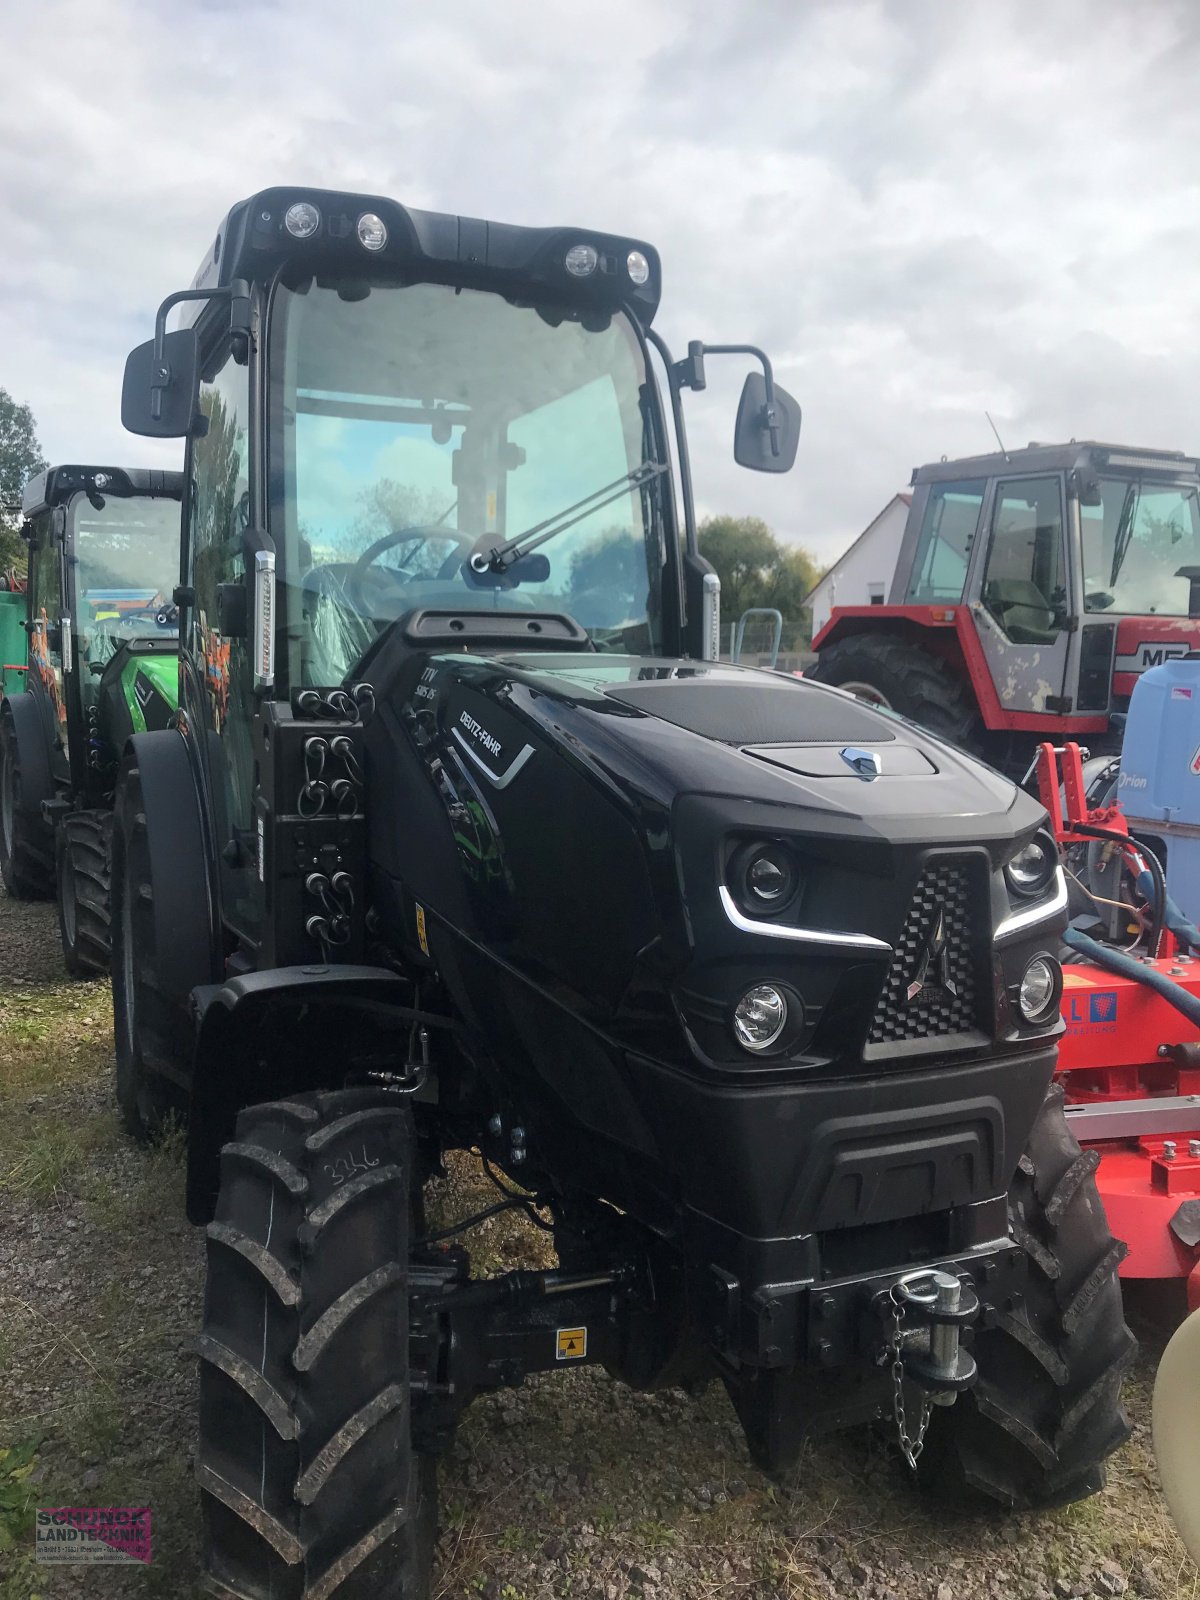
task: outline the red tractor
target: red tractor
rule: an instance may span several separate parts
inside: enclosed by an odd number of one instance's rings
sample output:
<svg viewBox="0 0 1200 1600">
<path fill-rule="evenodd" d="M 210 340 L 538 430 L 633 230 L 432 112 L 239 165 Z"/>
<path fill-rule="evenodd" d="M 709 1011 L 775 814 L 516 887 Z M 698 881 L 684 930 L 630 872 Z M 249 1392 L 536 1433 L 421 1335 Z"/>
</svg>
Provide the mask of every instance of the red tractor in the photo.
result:
<svg viewBox="0 0 1200 1600">
<path fill-rule="evenodd" d="M 1083 740 L 1094 752 L 1119 748 L 1120 722 L 1140 672 L 1200 646 L 1200 461 L 1180 453 L 1074 441 L 929 464 L 913 472 L 911 504 L 887 604 L 837 607 L 812 642 L 819 659 L 811 675 L 906 716 L 1005 769 L 1027 769 L 1038 740 Z"/>
</svg>

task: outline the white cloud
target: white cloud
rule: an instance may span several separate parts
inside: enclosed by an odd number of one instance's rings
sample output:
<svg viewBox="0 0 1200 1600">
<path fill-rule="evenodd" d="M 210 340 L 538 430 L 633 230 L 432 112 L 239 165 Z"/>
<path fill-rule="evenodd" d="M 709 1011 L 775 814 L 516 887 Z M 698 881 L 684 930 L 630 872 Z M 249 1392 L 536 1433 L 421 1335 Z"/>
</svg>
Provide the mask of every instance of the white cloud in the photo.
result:
<svg viewBox="0 0 1200 1600">
<path fill-rule="evenodd" d="M 231 202 L 279 180 L 378 191 L 415 205 L 514 222 L 575 222 L 649 237 L 662 250 L 667 288 L 658 326 L 677 348 L 690 337 L 765 343 L 806 413 L 799 460 L 788 479 L 740 473 L 729 452 L 740 370 L 711 364 L 709 393 L 688 399 L 700 507 L 756 513 L 831 558 L 923 460 L 989 447 L 985 406 L 1008 438 L 1104 436 L 1194 449 L 1191 334 L 1200 311 L 1200 183 L 1196 169 L 1200 14 L 1184 0 L 946 5 L 940 0 L 795 5 L 791 0 L 617 0 L 592 14 L 562 0 L 456 0 L 452 7 L 356 0 L 335 10 L 313 0 L 283 6 L 114 0 L 10 0 L 3 24 L 5 59 L 47 67 L 10 73 L 0 116 L 0 384 L 33 406 L 47 452 L 54 457 L 174 461 L 179 452 L 124 436 L 117 415 L 124 353 L 149 332 L 157 300 L 188 281 Z"/>
</svg>

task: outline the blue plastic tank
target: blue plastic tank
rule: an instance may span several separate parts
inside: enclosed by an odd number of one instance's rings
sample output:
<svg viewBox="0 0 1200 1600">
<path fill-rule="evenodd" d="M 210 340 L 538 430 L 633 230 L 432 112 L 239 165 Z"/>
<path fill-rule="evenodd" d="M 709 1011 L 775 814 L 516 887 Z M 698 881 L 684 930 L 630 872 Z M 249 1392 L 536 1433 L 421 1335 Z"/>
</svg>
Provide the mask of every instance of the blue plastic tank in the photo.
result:
<svg viewBox="0 0 1200 1600">
<path fill-rule="evenodd" d="M 1123 737 L 1117 795 L 1132 831 L 1161 837 L 1166 847 L 1167 891 L 1190 920 L 1200 919 L 1200 653 L 1195 658 L 1177 657 L 1144 672 L 1134 687 Z"/>
</svg>

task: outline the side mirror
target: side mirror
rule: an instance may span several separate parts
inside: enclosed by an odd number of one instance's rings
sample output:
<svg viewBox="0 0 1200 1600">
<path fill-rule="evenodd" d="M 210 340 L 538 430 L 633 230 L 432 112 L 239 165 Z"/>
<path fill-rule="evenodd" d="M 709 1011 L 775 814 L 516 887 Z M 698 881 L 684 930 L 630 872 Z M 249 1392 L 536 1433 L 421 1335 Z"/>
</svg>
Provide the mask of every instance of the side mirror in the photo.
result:
<svg viewBox="0 0 1200 1600">
<path fill-rule="evenodd" d="M 746 378 L 739 404 L 735 427 L 734 456 L 738 464 L 753 470 L 777 473 L 790 471 L 796 456 L 801 426 L 801 408 L 794 398 L 778 385 L 771 385 L 773 393 L 769 398 L 767 381 L 763 373 L 753 371 Z"/>
<path fill-rule="evenodd" d="M 144 436 L 162 438 L 184 438 L 190 433 L 197 406 L 199 374 L 198 342 L 195 328 L 187 328 L 164 334 L 160 358 L 156 360 L 154 339 L 135 348 L 127 358 L 122 393 L 121 416 L 123 426 L 130 432 Z"/>
</svg>

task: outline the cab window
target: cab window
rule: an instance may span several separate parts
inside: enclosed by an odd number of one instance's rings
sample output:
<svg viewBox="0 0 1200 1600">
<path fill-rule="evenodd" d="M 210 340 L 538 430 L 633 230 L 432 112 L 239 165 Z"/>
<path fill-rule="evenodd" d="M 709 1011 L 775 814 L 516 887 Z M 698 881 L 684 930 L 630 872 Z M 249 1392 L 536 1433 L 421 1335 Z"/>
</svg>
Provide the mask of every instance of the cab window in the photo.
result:
<svg viewBox="0 0 1200 1600">
<path fill-rule="evenodd" d="M 997 486 L 983 595 L 985 607 L 1013 643 L 1052 643 L 1060 631 L 1065 592 L 1063 574 L 1063 522 L 1061 484 L 1057 476 L 1000 482 Z"/>
<path fill-rule="evenodd" d="M 976 535 L 986 483 L 965 481 L 938 484 L 931 487 L 906 598 L 913 603 L 959 602 L 962 598 L 971 549 Z"/>
</svg>

